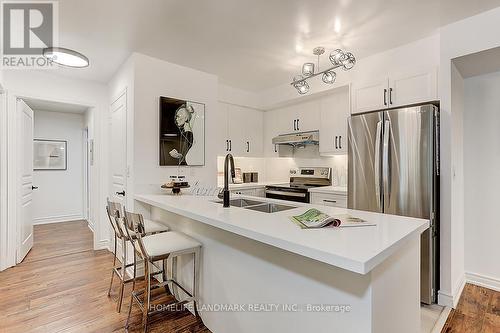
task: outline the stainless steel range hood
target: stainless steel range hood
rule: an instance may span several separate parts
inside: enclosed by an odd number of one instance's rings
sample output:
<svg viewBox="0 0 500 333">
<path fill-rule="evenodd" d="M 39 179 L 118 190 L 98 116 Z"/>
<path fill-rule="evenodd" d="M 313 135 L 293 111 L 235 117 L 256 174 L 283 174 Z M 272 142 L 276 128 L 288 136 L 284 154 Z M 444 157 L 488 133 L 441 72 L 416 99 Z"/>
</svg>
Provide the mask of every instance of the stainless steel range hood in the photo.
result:
<svg viewBox="0 0 500 333">
<path fill-rule="evenodd" d="M 276 145 L 302 146 L 303 145 L 319 145 L 319 131 L 311 131 L 309 132 L 305 132 L 286 134 L 277 136 L 272 139 L 272 143 Z"/>
</svg>

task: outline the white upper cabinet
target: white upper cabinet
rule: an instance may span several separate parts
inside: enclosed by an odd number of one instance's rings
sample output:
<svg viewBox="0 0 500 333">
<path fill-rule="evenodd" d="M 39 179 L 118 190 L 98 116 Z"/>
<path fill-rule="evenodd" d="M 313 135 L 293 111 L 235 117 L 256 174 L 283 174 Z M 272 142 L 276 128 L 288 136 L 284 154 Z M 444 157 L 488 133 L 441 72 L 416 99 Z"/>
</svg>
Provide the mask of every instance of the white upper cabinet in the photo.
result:
<svg viewBox="0 0 500 333">
<path fill-rule="evenodd" d="M 389 103 L 390 107 L 408 105 L 423 102 L 433 101 L 438 99 L 437 92 L 437 69 L 429 71 L 417 71 L 401 75 L 396 75 L 390 78 L 389 83 Z"/>
<path fill-rule="evenodd" d="M 351 97 L 352 106 L 351 113 L 360 113 L 370 111 L 397 107 L 406 105 L 433 101 L 438 99 L 437 82 L 437 68 L 431 69 L 419 70 L 398 74 L 390 75 L 389 78 L 386 77 L 378 79 L 365 81 L 357 81 L 352 84 Z"/>
<path fill-rule="evenodd" d="M 320 138 L 319 151 L 321 155 L 343 154 L 347 153 L 347 119 L 349 115 L 349 87 L 345 86 L 337 89 L 331 94 L 320 99 L 320 119 L 319 124 Z"/>
<path fill-rule="evenodd" d="M 263 112 L 253 109 L 220 102 L 217 122 L 221 133 L 217 133 L 219 144 L 218 154 L 223 155 L 230 153 L 235 156 L 250 156 L 254 157 L 263 156 Z"/>
<path fill-rule="evenodd" d="M 375 110 L 386 108 L 388 105 L 388 88 L 389 78 L 382 78 L 380 79 L 356 82 L 352 83 L 352 113 L 358 113 Z"/>
<path fill-rule="evenodd" d="M 243 146 L 243 152 L 242 156 L 246 156 L 257 157 L 263 156 L 263 112 L 253 109 L 242 107 L 239 108 L 243 114 L 242 119 L 239 119 L 244 127 L 243 131 L 244 135 Z"/>
</svg>

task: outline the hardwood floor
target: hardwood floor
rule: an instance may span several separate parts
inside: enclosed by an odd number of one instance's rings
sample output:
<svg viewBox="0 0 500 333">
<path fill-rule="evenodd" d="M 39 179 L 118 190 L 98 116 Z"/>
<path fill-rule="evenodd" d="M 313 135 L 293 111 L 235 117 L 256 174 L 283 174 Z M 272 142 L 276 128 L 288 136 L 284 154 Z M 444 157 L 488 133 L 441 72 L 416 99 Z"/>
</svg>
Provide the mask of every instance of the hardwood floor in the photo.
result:
<svg viewBox="0 0 500 333">
<path fill-rule="evenodd" d="M 84 221 L 79 222 L 50 224 L 35 226 L 34 246 L 23 263 L 0 273 L 0 333 L 39 332 L 47 333 L 58 332 L 123 332 L 129 304 L 130 283 L 125 291 L 124 305 L 120 314 L 115 311 L 118 286 L 116 277 L 111 298 L 107 297 L 113 255 L 106 250 L 92 251 L 92 234 Z M 149 332 L 161 332 L 184 333 L 191 332 L 210 333 L 199 320 L 187 311 L 159 315 L 150 326 Z M 135 304 L 131 321 L 133 325 L 129 332 L 142 332 L 140 311 Z"/>
<path fill-rule="evenodd" d="M 463 292 L 456 309 L 452 310 L 443 328 L 442 333 L 500 333 L 500 292 L 470 284 L 466 284 Z"/>
</svg>

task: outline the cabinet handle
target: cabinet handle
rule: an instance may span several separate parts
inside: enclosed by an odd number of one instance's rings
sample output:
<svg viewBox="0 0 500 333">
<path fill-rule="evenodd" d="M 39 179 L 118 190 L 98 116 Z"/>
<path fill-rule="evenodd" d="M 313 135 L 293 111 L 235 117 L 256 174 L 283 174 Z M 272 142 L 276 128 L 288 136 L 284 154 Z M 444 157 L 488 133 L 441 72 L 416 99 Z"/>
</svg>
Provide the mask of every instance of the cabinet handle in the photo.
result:
<svg viewBox="0 0 500 333">
<path fill-rule="evenodd" d="M 333 203 L 338 203 L 336 202 L 338 201 L 334 200 L 323 199 L 324 202 Z"/>
<path fill-rule="evenodd" d="M 229 151 L 232 151 L 232 140 L 229 140 Z"/>
<path fill-rule="evenodd" d="M 297 129 L 296 124 L 296 119 L 294 119 L 294 131 L 298 130 Z"/>
<path fill-rule="evenodd" d="M 229 140 L 226 140 L 226 152 L 230 151 L 229 150 Z"/>
<path fill-rule="evenodd" d="M 393 88 L 390 88 L 389 91 L 389 104 L 391 105 L 393 104 L 392 99 L 392 94 Z"/>
<path fill-rule="evenodd" d="M 247 143 L 247 153 L 250 151 L 249 142 L 248 140 Z"/>
<path fill-rule="evenodd" d="M 384 89 L 384 105 L 387 105 L 387 89 Z"/>
<path fill-rule="evenodd" d="M 277 146 L 275 143 L 274 148 L 274 152 L 277 153 Z"/>
<path fill-rule="evenodd" d="M 297 130 L 301 130 L 299 128 L 299 119 L 296 120 L 297 124 Z"/>
<path fill-rule="evenodd" d="M 342 149 L 342 145 L 341 136 L 339 136 L 339 149 Z"/>
<path fill-rule="evenodd" d="M 335 149 L 338 149 L 338 136 L 335 136 Z"/>
</svg>

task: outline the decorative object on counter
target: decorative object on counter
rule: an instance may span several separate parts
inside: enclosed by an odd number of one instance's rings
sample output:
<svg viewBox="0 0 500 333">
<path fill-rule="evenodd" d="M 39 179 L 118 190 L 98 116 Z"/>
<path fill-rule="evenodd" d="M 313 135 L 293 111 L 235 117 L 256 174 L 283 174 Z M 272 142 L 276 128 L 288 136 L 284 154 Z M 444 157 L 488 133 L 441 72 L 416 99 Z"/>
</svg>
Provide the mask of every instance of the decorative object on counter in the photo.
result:
<svg viewBox="0 0 500 333">
<path fill-rule="evenodd" d="M 300 215 L 296 216 L 291 216 L 290 219 L 302 229 L 316 229 L 320 228 L 343 227 L 375 226 L 377 224 L 368 222 L 360 218 L 357 218 L 346 214 L 331 216 L 316 209 L 309 209 L 304 213 Z"/>
<path fill-rule="evenodd" d="M 174 194 L 180 194 L 182 188 L 189 188 L 190 186 L 187 181 L 186 182 L 185 176 L 170 176 L 170 180 L 168 183 L 161 185 L 161 188 L 164 189 L 170 190 Z"/>
<path fill-rule="evenodd" d="M 251 172 L 251 182 L 254 183 L 258 182 L 258 172 Z"/>
<path fill-rule="evenodd" d="M 67 170 L 67 141 L 59 140 L 50 140 L 34 139 L 33 152 L 33 166 L 34 170 Z"/>
<path fill-rule="evenodd" d="M 243 173 L 243 183 L 250 183 L 252 181 L 252 177 L 251 173 L 247 172 Z"/>
<path fill-rule="evenodd" d="M 160 166 L 178 166 L 182 165 L 203 166 L 205 162 L 205 104 L 165 97 L 159 97 L 160 128 L 159 161 Z"/>
<path fill-rule="evenodd" d="M 235 168 L 235 176 L 232 180 L 233 184 L 240 184 L 244 182 L 242 174 L 242 172 L 241 168 Z"/>
<path fill-rule="evenodd" d="M 315 64 L 310 62 L 304 63 L 302 67 L 302 74 L 294 77 L 291 83 L 292 86 L 297 89 L 298 93 L 302 95 L 307 93 L 310 88 L 307 79 L 318 76 L 322 74 L 322 81 L 326 84 L 333 84 L 336 80 L 336 73 L 333 69 L 342 68 L 345 70 L 349 70 L 353 68 L 356 62 L 356 60 L 353 54 L 349 52 L 345 52 L 341 49 L 337 49 L 331 52 L 329 56 L 330 61 L 333 66 L 321 71 L 319 69 L 320 56 L 325 53 L 325 47 L 317 47 L 313 49 L 313 54 L 317 56 L 317 67 L 315 72 Z"/>
</svg>

